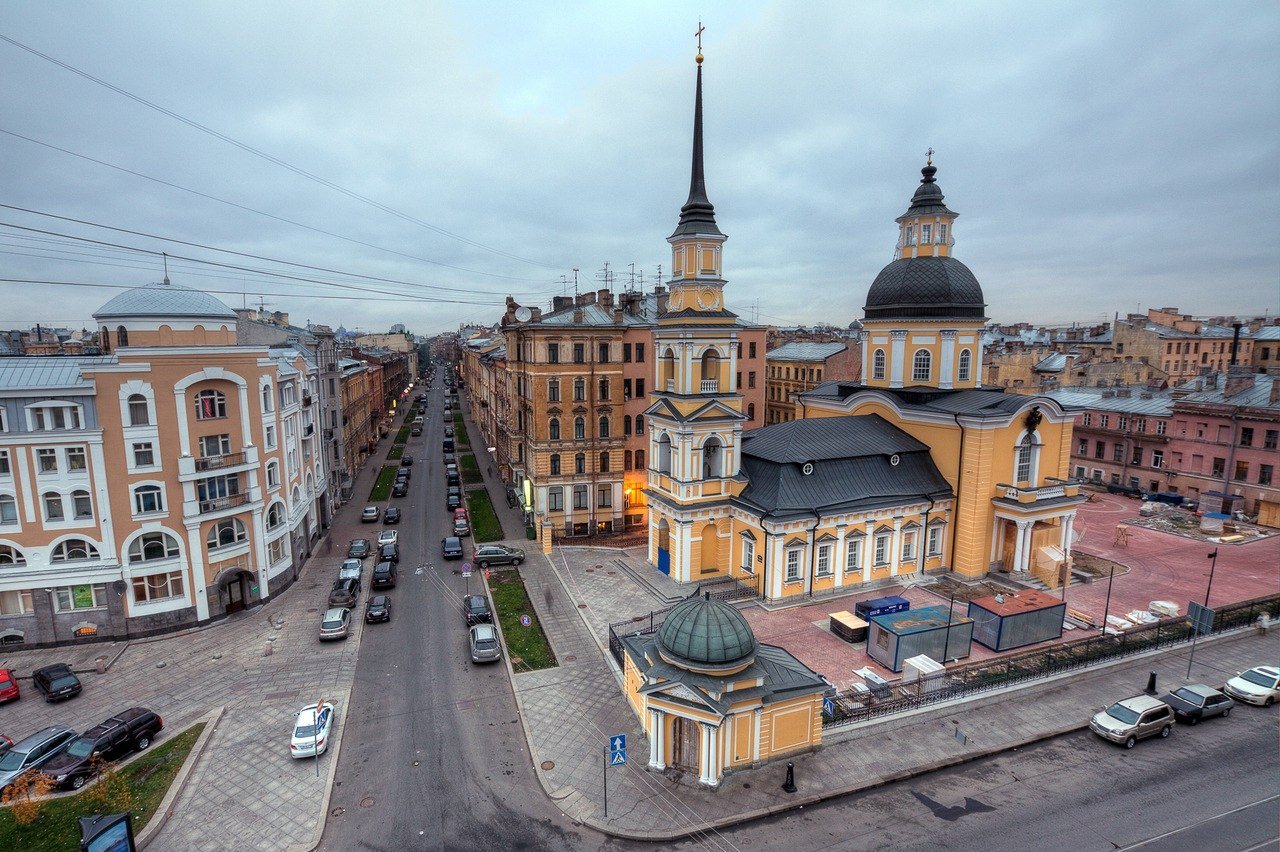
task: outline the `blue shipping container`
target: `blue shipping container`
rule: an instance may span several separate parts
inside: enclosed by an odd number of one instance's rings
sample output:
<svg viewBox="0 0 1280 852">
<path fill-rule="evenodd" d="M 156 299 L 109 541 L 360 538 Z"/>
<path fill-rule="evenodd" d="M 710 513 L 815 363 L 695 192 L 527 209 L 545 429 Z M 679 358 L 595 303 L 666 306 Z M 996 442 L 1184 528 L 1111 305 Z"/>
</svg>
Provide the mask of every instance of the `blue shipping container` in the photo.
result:
<svg viewBox="0 0 1280 852">
<path fill-rule="evenodd" d="M 875 616 L 910 610 L 910 602 L 905 598 L 898 596 L 888 596 L 855 603 L 855 614 L 866 621 Z"/>
</svg>

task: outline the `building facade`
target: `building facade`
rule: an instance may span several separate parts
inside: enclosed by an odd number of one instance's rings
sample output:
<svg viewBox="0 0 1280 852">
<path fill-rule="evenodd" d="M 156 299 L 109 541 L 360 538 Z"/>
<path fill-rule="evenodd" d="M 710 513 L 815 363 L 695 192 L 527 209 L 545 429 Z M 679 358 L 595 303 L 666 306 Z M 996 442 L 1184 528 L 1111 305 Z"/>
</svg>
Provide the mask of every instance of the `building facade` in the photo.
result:
<svg viewBox="0 0 1280 852">
<path fill-rule="evenodd" d="M 1177 472 L 1169 448 L 1171 437 L 1169 429 L 1174 400 L 1170 393 L 1150 390 L 1140 386 L 1117 388 L 1078 388 L 1053 391 L 1047 394 L 1065 407 L 1083 410 L 1075 422 L 1071 455 L 1072 478 L 1098 486 L 1122 488 L 1131 493 L 1143 492 L 1154 493 L 1168 490 Z"/>
<path fill-rule="evenodd" d="M 766 353 L 766 424 L 786 422 L 796 418 L 796 400 L 799 395 L 812 389 L 822 382 L 832 380 L 856 382 L 861 379 L 861 348 L 855 341 L 853 346 L 842 342 L 788 342 Z"/>
</svg>

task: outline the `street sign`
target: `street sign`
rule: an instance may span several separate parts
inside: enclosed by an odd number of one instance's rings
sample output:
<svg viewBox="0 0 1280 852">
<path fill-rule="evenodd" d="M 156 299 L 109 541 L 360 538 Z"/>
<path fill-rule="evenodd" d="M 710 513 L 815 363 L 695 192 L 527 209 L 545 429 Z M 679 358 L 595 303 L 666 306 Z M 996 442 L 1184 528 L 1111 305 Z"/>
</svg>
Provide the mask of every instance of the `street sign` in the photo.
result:
<svg viewBox="0 0 1280 852">
<path fill-rule="evenodd" d="M 626 738 L 625 734 L 619 734 L 610 738 L 609 747 L 609 766 L 625 765 L 627 761 L 626 746 Z"/>
<path fill-rule="evenodd" d="M 1206 635 L 1211 632 L 1216 613 L 1214 610 L 1193 601 L 1189 602 L 1187 617 L 1195 635 Z"/>
<path fill-rule="evenodd" d="M 531 618 L 529 615 L 525 614 L 520 616 L 520 624 L 525 627 L 531 626 Z"/>
<path fill-rule="evenodd" d="M 831 698 L 828 697 L 823 699 L 823 713 L 825 716 L 832 717 L 835 713 L 835 705 Z"/>
<path fill-rule="evenodd" d="M 462 569 L 462 577 L 470 577 L 472 573 L 472 564 L 468 562 L 463 564 Z"/>
</svg>

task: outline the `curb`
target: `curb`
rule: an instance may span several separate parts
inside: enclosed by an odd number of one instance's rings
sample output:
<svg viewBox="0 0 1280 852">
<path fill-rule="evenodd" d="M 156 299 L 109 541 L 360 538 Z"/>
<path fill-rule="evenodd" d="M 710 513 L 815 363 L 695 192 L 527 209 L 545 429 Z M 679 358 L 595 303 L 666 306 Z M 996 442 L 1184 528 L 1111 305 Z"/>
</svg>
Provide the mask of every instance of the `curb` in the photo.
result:
<svg viewBox="0 0 1280 852">
<path fill-rule="evenodd" d="M 325 754 L 332 754 L 325 780 L 323 797 L 316 827 L 311 840 L 286 846 L 287 852 L 311 852 L 320 846 L 327 823 L 330 802 L 334 788 L 334 780 L 339 762 L 340 753 L 345 732 L 345 725 L 351 697 L 351 687 L 342 691 L 338 700 L 334 702 L 339 715 L 337 723 L 342 734 L 337 737 L 332 748 Z"/>
<path fill-rule="evenodd" d="M 194 723 L 206 722 L 206 726 L 197 740 L 183 765 L 175 777 L 153 817 L 137 836 L 135 842 L 138 849 L 143 850 L 151 843 L 167 823 L 175 808 L 175 803 L 191 773 L 200 759 L 225 710 L 225 706 L 218 706 Z"/>
</svg>

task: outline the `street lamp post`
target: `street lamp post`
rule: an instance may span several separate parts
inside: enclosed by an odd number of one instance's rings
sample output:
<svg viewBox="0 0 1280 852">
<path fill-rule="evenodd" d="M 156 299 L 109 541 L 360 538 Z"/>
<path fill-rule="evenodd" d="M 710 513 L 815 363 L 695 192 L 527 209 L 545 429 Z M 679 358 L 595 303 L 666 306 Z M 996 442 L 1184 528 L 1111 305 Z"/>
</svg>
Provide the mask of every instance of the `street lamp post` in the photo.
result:
<svg viewBox="0 0 1280 852">
<path fill-rule="evenodd" d="M 1208 580 L 1204 605 L 1206 611 L 1209 607 L 1209 601 L 1218 552 L 1217 548 L 1207 556 L 1211 561 L 1211 568 Z M 1193 640 L 1189 655 L 1187 674 L 1187 679 L 1190 679 L 1197 640 L 1200 632 L 1199 624 L 1192 622 L 1193 634 Z"/>
<path fill-rule="evenodd" d="M 1102 620 L 1102 625 L 1101 629 L 1102 635 L 1106 635 L 1107 620 L 1112 590 L 1112 584 L 1114 577 L 1114 571 L 1115 563 L 1112 562 L 1109 573 L 1108 590 Z"/>
</svg>

